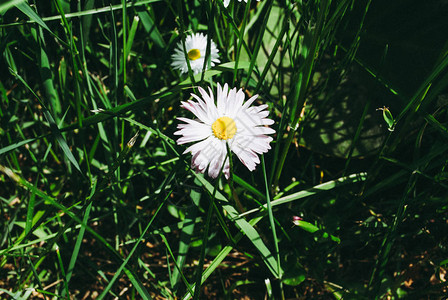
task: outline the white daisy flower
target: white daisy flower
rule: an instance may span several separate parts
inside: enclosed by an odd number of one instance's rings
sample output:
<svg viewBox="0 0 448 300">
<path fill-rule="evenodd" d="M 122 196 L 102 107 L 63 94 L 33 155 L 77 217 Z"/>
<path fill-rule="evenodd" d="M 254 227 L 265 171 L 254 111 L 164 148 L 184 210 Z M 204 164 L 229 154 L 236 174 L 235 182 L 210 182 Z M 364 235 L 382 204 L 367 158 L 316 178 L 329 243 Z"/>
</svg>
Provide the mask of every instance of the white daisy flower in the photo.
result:
<svg viewBox="0 0 448 300">
<path fill-rule="evenodd" d="M 224 0 L 224 6 L 227 7 L 228 7 L 228 6 L 230 2 L 230 0 Z M 246 2 L 247 4 L 247 0 L 243 0 Z M 237 0 L 240 2 L 241 2 L 241 0 Z M 256 0 L 259 1 L 261 0 Z"/>
<path fill-rule="evenodd" d="M 207 36 L 201 33 L 198 33 L 187 36 L 185 42 L 185 47 L 190 64 L 190 66 L 194 74 L 197 74 L 201 72 L 203 68 L 206 53 L 207 43 Z M 178 69 L 183 73 L 188 73 L 188 67 L 183 48 L 181 40 L 177 46 L 174 50 L 174 54 L 172 54 L 172 60 L 171 66 L 176 69 Z M 210 52 L 210 65 L 214 67 L 215 63 L 220 63 L 218 52 L 219 52 L 214 42 L 211 39 Z"/>
<path fill-rule="evenodd" d="M 202 98 L 194 94 L 190 94 L 198 101 L 190 100 L 183 102 L 181 106 L 194 114 L 197 118 L 196 120 L 181 117 L 177 118 L 184 123 L 178 125 L 178 130 L 173 134 L 182 136 L 177 140 L 177 144 L 195 143 L 186 149 L 184 153 L 191 152 L 192 156 L 191 168 L 204 174 L 207 167 L 209 176 L 213 178 L 217 177 L 222 167 L 227 179 L 230 175 L 230 167 L 227 151 L 226 142 L 230 149 L 249 170 L 253 171 L 260 162 L 258 155 L 266 152 L 271 148 L 269 144 L 273 139 L 267 134 L 272 134 L 276 131 L 264 125 L 271 125 L 275 122 L 268 118 L 267 105 L 249 106 L 258 98 L 257 94 L 246 101 L 244 92 L 235 88 L 229 90 L 227 83 L 222 87 L 218 83 L 216 102 L 211 88 L 209 88 L 209 95 L 202 87 L 198 88 Z"/>
</svg>

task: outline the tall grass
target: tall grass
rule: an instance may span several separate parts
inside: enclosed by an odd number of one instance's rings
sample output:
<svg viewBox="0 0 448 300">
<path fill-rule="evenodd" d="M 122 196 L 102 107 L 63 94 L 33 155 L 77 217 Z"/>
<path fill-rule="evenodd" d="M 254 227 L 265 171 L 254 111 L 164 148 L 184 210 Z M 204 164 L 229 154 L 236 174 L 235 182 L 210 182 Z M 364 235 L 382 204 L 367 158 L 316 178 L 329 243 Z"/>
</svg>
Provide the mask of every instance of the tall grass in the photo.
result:
<svg viewBox="0 0 448 300">
<path fill-rule="evenodd" d="M 447 293 L 446 268 L 448 263 L 447 120 L 448 48 L 444 34 L 446 4 L 399 1 L 393 4 L 382 1 L 232 1 L 226 9 L 221 1 L 155 1 L 77 1 L 56 0 L 46 3 L 38 1 L 6 1 L 0 5 L 0 66 L 1 74 L 0 89 L 0 296 L 13 299 L 208 299 L 254 299 L 329 298 L 344 299 L 437 298 Z M 179 106 L 201 87 L 219 83 L 243 89 L 247 95 L 259 94 L 259 102 L 268 104 L 276 132 L 271 151 L 260 158 L 261 164 L 251 173 L 233 156 L 231 180 L 213 179 L 190 169 L 190 157 L 174 140 L 178 116 L 192 117 Z M 219 47 L 221 64 L 198 74 L 181 75 L 170 67 L 174 47 L 193 32 L 205 32 Z M 417 14 L 431 23 L 412 18 Z"/>
</svg>

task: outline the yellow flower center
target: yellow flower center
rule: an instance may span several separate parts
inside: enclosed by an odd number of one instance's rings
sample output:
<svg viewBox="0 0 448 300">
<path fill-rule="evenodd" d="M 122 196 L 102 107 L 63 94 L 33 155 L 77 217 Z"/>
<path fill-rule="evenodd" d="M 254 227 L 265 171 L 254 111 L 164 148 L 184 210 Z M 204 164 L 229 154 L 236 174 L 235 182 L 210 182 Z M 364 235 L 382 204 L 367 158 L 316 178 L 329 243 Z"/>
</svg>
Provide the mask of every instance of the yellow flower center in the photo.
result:
<svg viewBox="0 0 448 300">
<path fill-rule="evenodd" d="M 192 50 L 188 51 L 188 58 L 191 60 L 195 60 L 200 58 L 201 56 L 200 51 L 197 49 L 190 49 Z"/>
<path fill-rule="evenodd" d="M 224 117 L 218 118 L 212 125 L 213 134 L 218 138 L 223 140 L 227 140 L 232 138 L 236 134 L 237 130 L 235 122 L 232 118 L 225 116 Z"/>
</svg>

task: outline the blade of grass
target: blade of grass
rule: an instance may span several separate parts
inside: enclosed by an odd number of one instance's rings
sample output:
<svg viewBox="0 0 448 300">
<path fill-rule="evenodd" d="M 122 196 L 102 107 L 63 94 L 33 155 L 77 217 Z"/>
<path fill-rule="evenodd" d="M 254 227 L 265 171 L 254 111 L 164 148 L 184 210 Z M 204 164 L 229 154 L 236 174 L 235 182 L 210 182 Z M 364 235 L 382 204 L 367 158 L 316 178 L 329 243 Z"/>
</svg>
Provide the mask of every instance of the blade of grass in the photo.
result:
<svg viewBox="0 0 448 300">
<path fill-rule="evenodd" d="M 57 38 L 59 37 L 53 33 L 50 29 L 35 11 L 31 8 L 29 4 L 24 1 L 18 1 L 20 2 L 16 4 L 16 7 L 26 15 L 33 21 L 46 30 L 52 35 Z"/>
<path fill-rule="evenodd" d="M 274 219 L 271 202 L 270 195 L 270 191 L 267 178 L 266 172 L 266 168 L 265 164 L 264 155 L 261 155 L 261 161 L 265 186 L 266 206 L 268 213 L 269 221 L 272 233 L 274 246 L 275 246 L 275 254 L 277 261 L 277 268 L 278 266 L 277 273 L 278 275 L 280 280 L 280 284 L 281 286 L 282 273 L 280 257 L 279 247 L 278 245 L 279 241 L 277 237 L 276 229 Z M 283 290 L 281 287 L 281 292 L 283 296 Z"/>
<path fill-rule="evenodd" d="M 249 81 L 251 77 L 252 72 L 256 65 L 256 61 L 260 50 L 262 48 L 261 45 L 264 37 L 272 6 L 273 6 L 273 0 L 269 0 L 267 1 L 263 1 L 263 7 L 261 8 L 261 12 L 264 13 L 263 19 L 261 22 L 261 27 L 259 31 L 251 58 L 250 64 L 246 77 L 246 84 L 244 85 L 248 86 L 249 85 Z M 264 68 L 267 68 L 271 66 L 267 64 Z M 276 48 L 273 52 L 277 52 Z M 257 17 L 260 18 L 260 16 Z"/>
<path fill-rule="evenodd" d="M 155 23 L 153 18 L 148 11 L 139 9 L 137 9 L 137 12 L 146 32 L 149 33 L 150 37 L 155 44 L 159 47 L 163 49 L 166 48 L 166 44 L 164 40 L 162 35 L 158 29 Z"/>
<path fill-rule="evenodd" d="M 62 280 L 64 284 L 64 292 L 70 299 L 70 294 L 68 289 L 68 285 L 66 275 L 65 269 L 63 264 L 59 248 L 56 244 L 56 252 L 58 260 L 60 271 L 61 269 Z"/>
<path fill-rule="evenodd" d="M 85 229 L 84 227 L 80 227 L 80 228 L 71 257 L 69 263 L 67 270 L 66 279 L 66 283 L 69 284 L 72 275 L 75 267 L 76 262 L 78 257 L 82 242 L 84 237 Z M 87 224 L 89 219 L 90 213 L 92 206 L 93 202 L 90 202 L 87 206 L 84 212 L 83 222 Z M 90 194 L 87 198 L 87 201 L 93 197 L 96 191 L 96 187 L 97 181 L 95 181 L 92 186 L 91 189 Z M 62 296 L 65 296 L 67 294 L 62 293 Z"/>
<path fill-rule="evenodd" d="M 161 233 L 160 232 L 160 237 L 161 235 L 163 241 L 165 244 L 168 251 L 170 255 L 173 259 L 174 261 L 175 269 L 173 270 L 177 270 L 178 274 L 180 274 L 181 277 L 183 281 L 189 292 L 189 293 L 193 294 L 193 290 L 192 290 L 190 285 L 182 272 L 179 263 L 173 258 L 175 257 L 167 240 L 165 236 Z M 168 271 L 170 271 L 169 264 L 170 263 L 167 263 L 168 267 Z M 172 278 L 172 274 L 169 274 L 169 278 Z M 167 254 L 167 260 L 169 256 Z"/>
<path fill-rule="evenodd" d="M 39 33 L 36 37 L 36 41 L 40 48 L 40 62 L 39 69 L 45 91 L 46 97 L 47 99 L 54 117 L 58 124 L 60 120 L 59 116 L 62 110 L 60 100 L 57 92 L 54 86 L 52 75 L 51 68 L 46 50 L 44 38 L 43 31 L 40 26 L 38 32 Z"/>
<path fill-rule="evenodd" d="M 319 192 L 331 190 L 339 186 L 347 184 L 365 181 L 367 178 L 367 173 L 356 173 L 358 174 L 353 174 L 320 184 L 308 189 L 295 193 L 285 196 L 271 202 L 271 207 L 275 206 L 280 205 L 301 199 L 319 193 Z M 267 209 L 267 203 L 262 207 L 250 210 L 239 215 L 238 217 L 242 217 L 259 211 Z"/>
<path fill-rule="evenodd" d="M 100 235 L 87 224 L 85 223 L 72 212 L 53 198 L 49 196 L 45 193 L 35 187 L 22 178 L 20 178 L 19 184 L 27 189 L 31 191 L 35 191 L 36 195 L 42 198 L 45 202 L 54 207 L 64 212 L 65 214 L 76 222 L 91 234 L 109 251 L 123 264 L 123 257 Z M 144 299 L 152 299 L 142 283 L 134 273 L 130 270 L 124 266 L 123 269 L 126 274 L 131 281 L 133 285 L 139 292 L 140 296 L 147 297 Z"/>
<path fill-rule="evenodd" d="M 24 0 L 9 0 L 11 1 L 7 1 L 1 4 L 0 5 L 0 14 L 2 14 L 6 12 L 9 9 L 14 6 L 17 6 L 26 1 Z"/>
<path fill-rule="evenodd" d="M 128 47 L 127 41 L 128 43 L 127 33 L 128 35 L 128 20 L 127 11 L 126 0 L 121 0 L 122 4 L 122 38 L 123 42 L 122 51 L 123 53 L 121 65 L 122 67 L 121 71 L 123 78 L 123 85 L 126 85 L 127 81 L 127 70 L 126 66 L 127 66 Z"/>
<path fill-rule="evenodd" d="M 25 235 L 27 235 L 30 231 L 32 227 L 33 223 L 33 219 L 35 203 L 35 193 L 34 190 L 31 194 L 27 207 L 26 224 L 25 231 Z M 39 184 L 38 183 L 38 179 L 37 177 L 35 185 Z"/>
<path fill-rule="evenodd" d="M 247 23 L 247 19 L 249 14 L 249 10 L 251 2 L 251 0 L 249 0 L 245 5 L 245 10 L 243 15 L 242 26 L 241 30 L 239 32 L 238 44 L 237 45 L 234 59 L 235 63 L 234 73 L 233 76 L 233 81 L 231 82 L 236 82 L 239 59 L 241 53 L 241 49 L 244 41 L 244 36 L 245 30 Z M 247 51 L 249 55 L 250 58 L 251 56 L 249 49 L 247 49 Z"/>
<path fill-rule="evenodd" d="M 370 295 L 373 299 L 379 299 L 381 296 L 380 290 L 383 282 L 383 278 L 385 277 L 386 267 L 389 261 L 390 252 L 397 236 L 397 229 L 404 217 L 406 209 L 406 202 L 410 195 L 413 191 L 418 177 L 416 173 L 412 173 L 409 178 L 408 183 L 406 187 L 397 209 L 393 222 L 384 238 L 379 252 L 378 259 L 377 259 L 369 281 Z"/>
<path fill-rule="evenodd" d="M 11 69 L 10 68 L 11 73 L 34 95 L 43 109 L 43 113 L 45 117 L 50 124 L 51 130 L 59 145 L 65 155 L 68 159 L 79 172 L 82 176 L 83 174 L 77 161 L 70 150 L 56 123 L 51 114 L 48 110 L 45 105 L 40 98 L 31 88 L 20 75 Z"/>
</svg>

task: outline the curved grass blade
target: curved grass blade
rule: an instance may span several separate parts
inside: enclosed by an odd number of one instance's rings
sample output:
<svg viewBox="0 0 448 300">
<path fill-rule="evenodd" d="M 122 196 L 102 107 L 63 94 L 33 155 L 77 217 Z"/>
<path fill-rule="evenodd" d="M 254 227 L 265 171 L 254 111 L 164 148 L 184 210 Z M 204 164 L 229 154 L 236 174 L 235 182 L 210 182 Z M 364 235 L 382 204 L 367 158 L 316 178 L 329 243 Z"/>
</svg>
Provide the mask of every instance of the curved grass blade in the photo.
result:
<svg viewBox="0 0 448 300">
<path fill-rule="evenodd" d="M 5 2 L 1 4 L 0 5 L 0 14 L 2 14 L 12 7 L 15 6 L 17 6 L 26 0 L 12 0 L 10 1 Z"/>
<path fill-rule="evenodd" d="M 45 23 L 35 11 L 30 7 L 28 3 L 22 2 L 21 2 L 15 6 L 26 15 L 33 21 L 40 25 L 43 28 L 49 32 L 54 36 L 56 37 L 56 36 Z"/>
<path fill-rule="evenodd" d="M 363 172 L 363 173 L 352 174 L 348 176 L 344 177 L 321 184 L 315 186 L 309 189 L 304 190 L 278 199 L 271 202 L 271 206 L 275 206 L 287 203 L 313 195 L 323 191 L 327 191 L 339 186 L 345 185 L 346 184 L 364 181 L 367 179 L 367 173 Z M 259 211 L 267 209 L 267 203 L 261 207 L 256 209 L 253 209 L 239 215 L 239 218 Z"/>
</svg>

